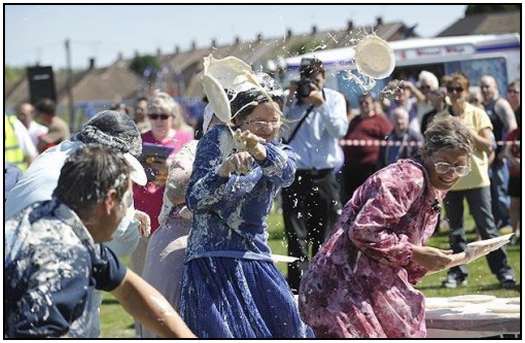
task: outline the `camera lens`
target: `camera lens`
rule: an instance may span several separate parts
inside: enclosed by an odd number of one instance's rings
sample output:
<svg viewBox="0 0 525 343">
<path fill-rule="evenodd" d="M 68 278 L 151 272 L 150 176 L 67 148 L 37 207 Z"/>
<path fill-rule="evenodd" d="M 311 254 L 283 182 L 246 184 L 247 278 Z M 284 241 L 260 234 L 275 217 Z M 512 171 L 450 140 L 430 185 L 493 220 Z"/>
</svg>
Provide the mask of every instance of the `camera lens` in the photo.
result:
<svg viewBox="0 0 525 343">
<path fill-rule="evenodd" d="M 312 88 L 309 80 L 303 80 L 305 81 L 301 81 L 298 83 L 297 92 L 298 96 L 301 97 L 308 97 L 310 94 L 312 90 Z"/>
</svg>

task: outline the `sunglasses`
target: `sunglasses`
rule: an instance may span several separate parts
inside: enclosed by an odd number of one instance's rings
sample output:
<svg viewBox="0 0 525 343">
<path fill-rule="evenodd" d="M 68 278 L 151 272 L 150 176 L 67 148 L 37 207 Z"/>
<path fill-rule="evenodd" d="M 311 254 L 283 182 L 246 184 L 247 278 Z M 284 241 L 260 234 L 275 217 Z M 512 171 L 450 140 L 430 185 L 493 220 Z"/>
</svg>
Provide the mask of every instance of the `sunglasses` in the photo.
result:
<svg viewBox="0 0 525 343">
<path fill-rule="evenodd" d="M 460 93 L 463 92 L 464 89 L 461 87 L 447 87 L 447 91 L 450 93 L 456 92 Z"/>
<path fill-rule="evenodd" d="M 166 120 L 171 117 L 169 116 L 171 115 L 163 114 L 149 114 L 148 117 L 153 120 L 161 119 L 162 120 Z"/>
</svg>

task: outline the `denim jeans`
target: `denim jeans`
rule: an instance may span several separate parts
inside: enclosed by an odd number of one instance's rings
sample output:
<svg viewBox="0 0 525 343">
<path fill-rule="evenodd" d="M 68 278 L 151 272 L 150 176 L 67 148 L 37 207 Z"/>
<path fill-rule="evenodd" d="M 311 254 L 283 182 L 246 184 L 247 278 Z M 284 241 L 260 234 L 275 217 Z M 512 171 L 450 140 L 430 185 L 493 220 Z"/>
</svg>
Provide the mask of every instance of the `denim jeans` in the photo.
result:
<svg viewBox="0 0 525 343">
<path fill-rule="evenodd" d="M 509 214 L 510 202 L 510 198 L 507 191 L 508 189 L 509 173 L 507 161 L 495 161 L 489 169 L 489 176 L 491 184 L 490 188 L 491 194 L 492 211 L 495 223 L 498 228 L 505 226 L 510 225 L 510 218 Z"/>
<path fill-rule="evenodd" d="M 491 209 L 490 187 L 485 187 L 459 191 L 449 191 L 444 202 L 447 217 L 450 226 L 449 237 L 450 246 L 454 253 L 458 253 L 464 251 L 466 244 L 463 215 L 464 211 L 463 200 L 466 198 L 478 232 L 482 239 L 490 239 L 498 236 L 498 231 L 495 225 Z M 499 278 L 500 280 L 506 276 L 513 276 L 513 272 L 507 262 L 507 256 L 503 248 L 501 248 L 492 252 L 486 256 L 491 272 Z M 468 275 L 468 270 L 466 265 L 450 268 L 448 274 L 460 280 L 466 279 Z"/>
</svg>

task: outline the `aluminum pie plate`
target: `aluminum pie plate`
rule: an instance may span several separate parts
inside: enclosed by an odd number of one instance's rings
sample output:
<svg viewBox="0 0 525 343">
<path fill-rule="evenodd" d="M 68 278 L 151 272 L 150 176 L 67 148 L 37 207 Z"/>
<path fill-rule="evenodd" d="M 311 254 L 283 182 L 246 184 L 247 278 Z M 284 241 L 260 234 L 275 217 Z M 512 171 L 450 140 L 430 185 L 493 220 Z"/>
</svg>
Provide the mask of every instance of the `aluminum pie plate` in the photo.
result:
<svg viewBox="0 0 525 343">
<path fill-rule="evenodd" d="M 513 233 L 512 233 L 489 239 L 485 240 L 481 240 L 469 243 L 467 246 L 472 246 L 474 247 L 479 246 L 481 247 L 494 244 L 495 245 L 497 245 L 501 243 L 508 243 L 508 242 L 513 235 Z"/>
<path fill-rule="evenodd" d="M 466 306 L 470 305 L 470 303 L 464 302 L 458 302 L 460 301 L 452 302 L 448 301 L 448 298 L 426 298 L 425 303 L 425 308 L 429 310 L 446 309 L 456 310 L 460 310 Z"/>
<path fill-rule="evenodd" d="M 472 304 L 476 304 L 490 302 L 496 299 L 496 297 L 491 295 L 479 295 L 473 294 L 471 295 L 465 295 L 457 296 L 449 298 L 450 303 L 451 302 L 459 302 Z"/>
<path fill-rule="evenodd" d="M 299 260 L 299 258 L 291 256 L 281 255 L 276 254 L 272 254 L 271 257 L 274 262 L 292 263 Z"/>
<path fill-rule="evenodd" d="M 516 298 L 507 298 L 506 301 L 507 304 L 516 305 L 521 305 L 521 299 L 518 297 L 514 297 Z"/>
<path fill-rule="evenodd" d="M 510 313 L 508 314 L 516 313 L 520 313 L 520 309 L 521 307 L 520 305 L 504 304 L 487 304 L 486 309 L 491 312 L 496 313 L 506 313 L 504 314 Z"/>
</svg>

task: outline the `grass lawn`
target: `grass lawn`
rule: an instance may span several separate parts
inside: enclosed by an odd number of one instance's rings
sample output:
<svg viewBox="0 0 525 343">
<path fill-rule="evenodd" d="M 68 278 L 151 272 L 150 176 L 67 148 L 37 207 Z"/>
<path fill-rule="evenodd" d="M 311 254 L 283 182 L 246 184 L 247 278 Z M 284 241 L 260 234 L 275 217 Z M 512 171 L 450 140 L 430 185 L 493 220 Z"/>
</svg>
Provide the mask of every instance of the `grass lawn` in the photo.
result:
<svg viewBox="0 0 525 343">
<path fill-rule="evenodd" d="M 427 296 L 451 296 L 467 294 L 489 294 L 501 297 L 519 297 L 521 293 L 521 279 L 520 246 L 507 246 L 509 262 L 515 272 L 518 285 L 515 290 L 505 290 L 500 288 L 498 281 L 491 273 L 485 259 L 483 258 L 469 264 L 469 273 L 468 286 L 456 289 L 447 289 L 441 288 L 441 281 L 446 277 L 446 271 L 434 274 L 425 278 L 416 286 Z M 122 308 L 111 294 L 105 292 L 103 303 L 101 307 L 101 337 L 124 338 L 134 337 L 133 320 Z M 287 255 L 287 245 L 283 230 L 282 215 L 275 212 L 271 214 L 268 221 L 269 229 L 269 242 L 273 253 Z M 447 233 L 440 233 L 431 238 L 429 245 L 445 249 L 449 248 Z M 475 240 L 474 223 L 466 211 L 466 221 L 467 235 L 469 241 Z M 286 275 L 286 265 L 282 263 L 277 263 L 278 269 Z M 127 258 L 122 261 L 127 264 Z"/>
</svg>

